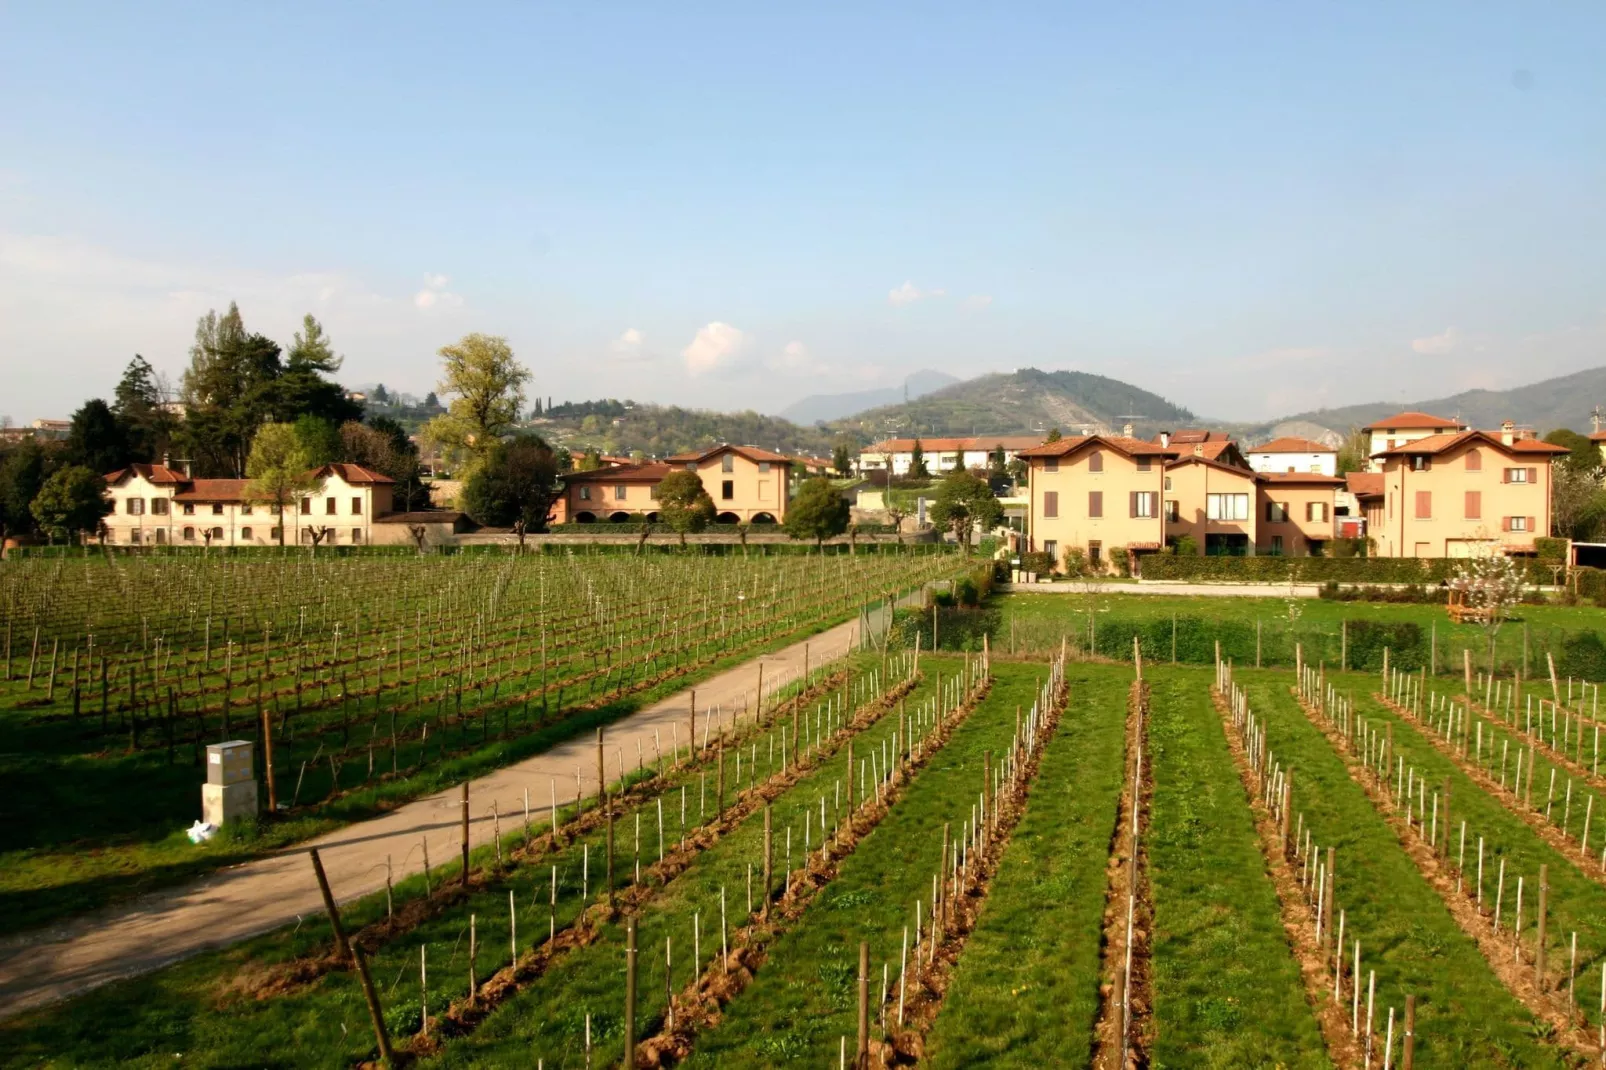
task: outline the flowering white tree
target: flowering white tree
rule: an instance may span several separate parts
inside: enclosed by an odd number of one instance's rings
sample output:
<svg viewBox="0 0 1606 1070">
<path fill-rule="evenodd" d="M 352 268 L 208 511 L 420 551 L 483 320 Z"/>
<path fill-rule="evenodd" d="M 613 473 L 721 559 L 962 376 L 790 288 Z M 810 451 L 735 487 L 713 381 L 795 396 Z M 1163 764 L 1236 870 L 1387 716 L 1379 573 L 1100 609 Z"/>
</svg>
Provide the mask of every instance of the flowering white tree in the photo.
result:
<svg viewBox="0 0 1606 1070">
<path fill-rule="evenodd" d="M 1471 616 L 1481 624 L 1487 637 L 1489 664 L 1493 671 L 1495 638 L 1501 625 L 1509 618 L 1511 607 L 1519 602 L 1523 586 L 1523 571 L 1514 559 L 1502 553 L 1491 543 L 1485 543 L 1481 552 L 1458 566 L 1448 582 L 1450 588 L 1461 593 Z"/>
</svg>

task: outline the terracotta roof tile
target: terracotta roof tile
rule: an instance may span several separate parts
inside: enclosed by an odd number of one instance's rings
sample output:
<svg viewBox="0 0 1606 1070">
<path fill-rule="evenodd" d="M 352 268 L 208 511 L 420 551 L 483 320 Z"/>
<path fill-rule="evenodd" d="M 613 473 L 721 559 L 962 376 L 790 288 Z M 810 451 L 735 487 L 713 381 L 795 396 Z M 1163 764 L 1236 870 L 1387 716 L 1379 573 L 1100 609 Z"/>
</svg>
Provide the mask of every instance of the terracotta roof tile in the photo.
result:
<svg viewBox="0 0 1606 1070">
<path fill-rule="evenodd" d="M 1337 453 L 1336 449 L 1311 440 L 1295 437 L 1281 437 L 1251 448 L 1246 452 L 1253 453 Z"/>
<path fill-rule="evenodd" d="M 658 462 L 622 465 L 591 470 L 564 473 L 562 479 L 568 483 L 593 482 L 658 482 L 677 469 L 683 470 L 680 465 Z"/>
<path fill-rule="evenodd" d="M 195 479 L 190 481 L 175 495 L 174 500 L 182 502 L 219 503 L 240 503 L 246 501 L 246 489 L 251 481 L 243 479 Z"/>
<path fill-rule="evenodd" d="M 1343 478 L 1315 473 L 1281 472 L 1266 472 L 1257 474 L 1262 481 L 1272 483 L 1330 485 L 1336 486 L 1344 482 Z"/>
<path fill-rule="evenodd" d="M 1462 428 L 1466 426 L 1454 419 L 1449 419 L 1418 411 L 1405 411 L 1365 426 L 1362 430 L 1422 430 L 1440 428 Z"/>
<path fill-rule="evenodd" d="M 728 450 L 755 462 L 792 463 L 792 459 L 784 455 L 753 446 L 721 444 L 696 451 L 691 451 L 670 456 L 667 461 L 675 463 L 701 462 Z"/>
<path fill-rule="evenodd" d="M 1066 456 L 1086 445 L 1101 444 L 1129 456 L 1173 457 L 1178 452 L 1173 448 L 1162 447 L 1157 444 L 1123 436 L 1092 435 L 1069 437 L 1019 451 L 1019 456 L 1029 458 Z"/>
<path fill-rule="evenodd" d="M 1350 492 L 1358 497 L 1370 497 L 1381 496 L 1384 492 L 1384 477 L 1382 473 L 1350 472 L 1343 477 L 1347 488 Z"/>
<path fill-rule="evenodd" d="M 1035 447 L 1043 443 L 1043 435 L 984 435 L 963 437 L 923 437 L 919 439 L 923 452 L 991 451 L 1002 445 L 1006 451 L 1017 451 Z M 911 452 L 916 438 L 893 438 L 877 442 L 859 451 L 866 454 Z"/>
<path fill-rule="evenodd" d="M 1510 454 L 1521 453 L 1551 455 L 1569 453 L 1566 448 L 1532 438 L 1516 440 L 1508 444 L 1503 442 L 1498 431 L 1465 430 L 1454 434 L 1435 434 L 1374 453 L 1374 457 L 1402 456 L 1417 454 L 1438 454 L 1463 445 L 1476 442 Z"/>
</svg>

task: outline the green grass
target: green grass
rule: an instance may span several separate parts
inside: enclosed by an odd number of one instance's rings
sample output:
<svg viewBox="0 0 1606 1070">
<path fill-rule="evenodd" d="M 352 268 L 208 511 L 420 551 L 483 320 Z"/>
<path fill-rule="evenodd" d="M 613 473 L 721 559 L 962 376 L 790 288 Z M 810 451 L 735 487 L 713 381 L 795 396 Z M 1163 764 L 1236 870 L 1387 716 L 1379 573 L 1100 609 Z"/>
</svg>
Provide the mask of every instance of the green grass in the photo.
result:
<svg viewBox="0 0 1606 1070">
<path fill-rule="evenodd" d="M 992 692 L 906 790 L 905 796 L 841 866 L 839 875 L 796 927 L 776 939 L 758 976 L 728 1008 L 722 1024 L 699 1038 L 687 1067 L 746 1067 L 791 1064 L 814 1067 L 834 1065 L 841 1036 L 856 1035 L 856 973 L 859 942 L 869 941 L 874 991 L 886 962 L 896 977 L 904 928 L 913 926 L 916 899 L 929 903 L 932 874 L 940 867 L 942 825 L 950 822 L 957 832 L 983 779 L 983 752 L 1002 753 L 1013 733 L 1015 706 L 1030 707 L 1047 668 L 1038 665 L 998 665 Z"/>
<path fill-rule="evenodd" d="M 1130 673 L 1122 667 L 1073 663 L 1069 668 L 1069 704 L 1057 732 L 1046 748 L 1026 812 L 1015 828 L 977 925 L 967 942 L 944 1004 L 925 1045 L 932 1067 L 1087 1065 L 1098 1004 L 1099 952 L 1108 855 L 1123 777 L 1124 716 Z"/>
<path fill-rule="evenodd" d="M 1295 768 L 1294 809 L 1312 830 L 1316 845 L 1336 848 L 1337 905 L 1347 912 L 1346 943 L 1361 940 L 1363 973 L 1377 971 L 1378 1028 L 1381 1032 L 1390 1006 L 1402 1013 L 1406 994 L 1417 994 L 1417 1066 L 1422 1067 L 1536 1067 L 1569 1065 L 1569 1060 L 1555 1047 L 1538 1039 L 1543 1032 L 1527 1009 L 1500 984 L 1472 940 L 1462 932 L 1435 891 L 1422 876 L 1359 785 L 1352 781 L 1341 758 L 1288 694 L 1289 674 L 1242 672 L 1238 680 L 1249 688 L 1251 708 L 1266 721 L 1269 747 L 1278 760 Z"/>
<path fill-rule="evenodd" d="M 1571 933 L 1577 932 L 1579 947 L 1578 1003 L 1591 1020 L 1598 1019 L 1601 954 L 1606 951 L 1606 888 L 1599 883 L 1600 866 L 1592 864 L 1587 876 L 1568 857 L 1555 850 L 1500 800 L 1485 792 L 1427 740 L 1413 722 L 1397 716 L 1362 692 L 1377 683 L 1376 678 L 1334 678 L 1334 684 L 1347 690 L 1354 686 L 1356 712 L 1377 726 L 1394 722 L 1394 751 L 1430 785 L 1430 796 L 1449 778 L 1453 805 L 1452 851 L 1457 851 L 1460 822 L 1467 822 L 1466 887 L 1473 890 L 1476 879 L 1477 838 L 1482 835 L 1486 841 L 1485 886 L 1486 909 L 1493 910 L 1496 873 L 1502 856 L 1507 864 L 1507 896 L 1503 928 L 1511 925 L 1514 902 L 1511 893 L 1519 874 L 1534 888 L 1540 864 L 1548 865 L 1549 898 L 1548 946 L 1551 976 L 1566 976 Z M 1535 807 L 1542 816 L 1550 764 L 1536 751 Z M 1575 784 L 1570 835 L 1574 842 L 1582 829 L 1585 797 Z M 1552 813 L 1553 825 L 1561 828 L 1567 771 L 1557 769 L 1557 800 Z M 1531 947 L 1534 917 L 1530 905 L 1525 920 L 1525 942 Z M 1591 821 L 1591 839 L 1598 845 L 1606 825 Z M 1474 744 L 1468 760 L 1476 760 Z M 1494 775 L 1498 781 L 1498 757 Z"/>
<path fill-rule="evenodd" d="M 1151 683 L 1150 745 L 1154 786 L 1150 816 L 1149 875 L 1155 914 L 1151 962 L 1155 1035 L 1151 1058 L 1153 1067 L 1330 1067 L 1316 1019 L 1307 1004 L 1302 978 L 1284 934 L 1276 892 L 1267 873 L 1250 809 L 1222 729 L 1208 695 L 1209 673 L 1200 669 L 1148 672 Z"/>
<path fill-rule="evenodd" d="M 328 927 L 321 917 L 308 917 L 305 923 L 150 974 L 107 986 L 52 1008 L 0 1023 L 7 1065 L 165 1065 L 177 1050 L 208 1066 L 255 1063 L 266 1050 L 286 1066 L 343 1065 L 372 1053 L 373 1043 L 360 993 L 349 971 L 334 972 L 291 994 L 260 1001 L 236 990 L 234 981 L 261 977 L 271 965 L 328 948 Z M 482 980 L 508 962 L 508 890 L 517 896 L 521 948 L 540 942 L 547 928 L 552 864 L 559 866 L 558 924 L 571 922 L 580 908 L 582 843 L 590 846 L 590 888 L 594 898 L 603 886 L 602 833 L 598 831 L 554 857 L 518 868 L 494 886 L 373 953 L 373 974 L 398 1042 L 418 1029 L 419 946 L 429 946 L 432 1015 L 466 988 L 468 915 L 477 913 L 481 943 L 479 973 Z M 618 978 L 622 929 L 610 925 L 600 942 L 571 954 L 462 1046 L 467 1060 L 511 1026 L 540 1024 L 539 1039 L 519 1035 L 518 1044 L 540 1043 L 551 1066 L 559 1066 L 575 1035 L 565 1008 L 578 1005 L 595 1013 L 598 1034 L 619 1029 Z M 643 908 L 642 947 L 672 931 L 682 972 L 690 958 L 692 909 L 704 910 L 703 957 L 716 953 L 718 885 L 727 884 L 733 926 L 744 908 L 746 865 L 760 858 L 762 816 L 759 812 L 708 850 Z M 833 757 L 775 802 L 779 853 L 790 822 L 801 849 L 803 807 L 816 814 L 819 797 L 841 773 L 841 760 Z M 382 892 L 342 908 L 349 929 L 383 918 L 386 903 Z M 616 822 L 616 869 L 623 884 L 633 867 L 634 822 Z M 662 960 L 643 954 L 644 1007 L 661 1006 Z M 891 734 L 899 719 L 889 715 L 855 737 L 858 754 Z M 643 867 L 656 858 L 656 806 L 643 806 Z M 698 777 L 688 775 L 688 828 L 698 822 Z M 926 658 L 922 666 L 928 677 L 957 670 L 958 662 Z M 397 903 L 423 892 L 421 876 L 397 885 Z M 515 1008 L 551 999 L 534 1024 Z M 678 835 L 678 805 L 670 804 L 665 815 L 669 836 Z M 911 710 L 932 688 L 926 683 L 908 699 Z M 436 881 L 449 878 L 456 866 L 436 870 Z M 603 993 L 594 1007 L 585 1000 L 588 990 Z M 768 747 L 759 741 L 760 776 Z M 710 783 L 707 810 L 711 818 L 715 801 Z M 656 988 L 647 988 L 656 963 Z"/>
</svg>

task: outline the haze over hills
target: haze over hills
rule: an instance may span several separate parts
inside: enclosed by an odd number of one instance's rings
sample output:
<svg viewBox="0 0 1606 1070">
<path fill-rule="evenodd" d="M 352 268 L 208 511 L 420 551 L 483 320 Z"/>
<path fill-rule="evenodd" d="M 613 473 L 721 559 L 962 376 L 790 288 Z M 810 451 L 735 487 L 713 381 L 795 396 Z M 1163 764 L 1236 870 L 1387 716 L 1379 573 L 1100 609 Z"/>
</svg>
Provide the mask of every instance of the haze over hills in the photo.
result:
<svg viewBox="0 0 1606 1070">
<path fill-rule="evenodd" d="M 922 370 L 907 376 L 902 387 L 885 387 L 845 393 L 809 395 L 783 408 L 778 415 L 795 423 L 806 425 L 822 421 L 833 421 L 873 408 L 900 404 L 904 401 L 916 399 L 961 381 L 958 377 L 934 370 Z"/>
<path fill-rule="evenodd" d="M 1189 410 L 1141 388 L 1109 377 L 1074 371 L 1045 372 L 1031 367 L 1012 372 L 989 374 L 951 385 L 909 402 L 872 408 L 835 422 L 835 426 L 876 437 L 895 434 L 968 435 L 979 433 L 1026 433 L 1058 427 L 1065 434 L 1118 430 L 1130 422 L 1140 436 L 1189 424 L 1198 420 Z"/>
</svg>

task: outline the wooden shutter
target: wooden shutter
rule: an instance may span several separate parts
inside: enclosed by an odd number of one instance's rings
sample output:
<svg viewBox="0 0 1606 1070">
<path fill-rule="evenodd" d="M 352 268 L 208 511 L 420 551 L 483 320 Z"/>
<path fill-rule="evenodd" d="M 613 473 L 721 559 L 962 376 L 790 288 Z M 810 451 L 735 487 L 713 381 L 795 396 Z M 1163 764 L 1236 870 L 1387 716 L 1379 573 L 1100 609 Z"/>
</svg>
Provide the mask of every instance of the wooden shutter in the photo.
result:
<svg viewBox="0 0 1606 1070">
<path fill-rule="evenodd" d="M 1053 491 L 1046 491 L 1043 495 L 1043 516 L 1046 518 L 1057 518 L 1058 514 L 1057 507 L 1057 492 Z"/>
<path fill-rule="evenodd" d="M 1092 518 L 1102 518 L 1102 491 L 1089 491 L 1089 516 Z"/>
<path fill-rule="evenodd" d="M 1502 523 L 1502 531 L 1507 532 L 1511 531 L 1511 518 L 1507 516 L 1501 517 Z"/>
<path fill-rule="evenodd" d="M 1527 518 L 1527 531 L 1531 534 L 1537 534 L 1536 518 L 1531 516 Z"/>
<path fill-rule="evenodd" d="M 1529 467 L 1527 470 L 1527 479 L 1530 484 L 1537 484 L 1537 467 Z"/>
<path fill-rule="evenodd" d="M 1138 492 L 1132 490 L 1129 494 L 1129 517 L 1134 518 L 1139 517 L 1138 504 Z"/>
<path fill-rule="evenodd" d="M 1431 491 L 1419 491 L 1415 491 L 1415 519 L 1431 519 Z"/>
<path fill-rule="evenodd" d="M 1481 519 L 1481 491 L 1465 491 L 1465 519 Z"/>
</svg>

